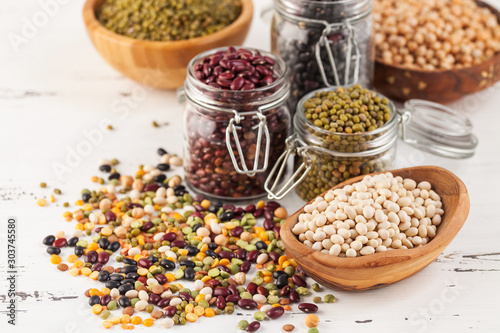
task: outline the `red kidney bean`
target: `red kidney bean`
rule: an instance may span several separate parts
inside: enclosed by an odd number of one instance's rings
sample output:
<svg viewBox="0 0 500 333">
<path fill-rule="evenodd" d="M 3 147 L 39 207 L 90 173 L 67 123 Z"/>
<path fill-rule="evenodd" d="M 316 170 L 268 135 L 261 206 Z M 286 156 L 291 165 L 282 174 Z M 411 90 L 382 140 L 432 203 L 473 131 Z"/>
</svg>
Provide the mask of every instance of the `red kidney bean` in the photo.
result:
<svg viewBox="0 0 500 333">
<path fill-rule="evenodd" d="M 228 267 L 223 265 L 217 265 L 216 268 L 218 268 L 220 270 L 224 271 L 228 273 L 230 273 L 230 271 Z"/>
<path fill-rule="evenodd" d="M 252 213 L 256 210 L 256 206 L 253 204 L 249 204 L 251 205 L 246 206 L 244 210 L 245 210 L 246 213 Z"/>
<path fill-rule="evenodd" d="M 146 185 L 145 185 L 143 189 L 143 192 L 156 192 L 160 186 L 156 183 L 151 183 Z"/>
<path fill-rule="evenodd" d="M 246 260 L 250 262 L 255 262 L 260 253 L 259 252 L 258 250 L 252 250 L 254 251 L 250 251 L 247 255 L 247 256 Z"/>
<path fill-rule="evenodd" d="M 226 305 L 226 301 L 223 296 L 218 296 L 216 302 L 216 306 L 217 308 L 222 310 L 224 309 Z M 219 289 L 218 287 L 217 289 Z"/>
<path fill-rule="evenodd" d="M 239 90 L 243 87 L 245 83 L 245 79 L 244 78 L 239 76 L 240 77 L 235 78 L 232 82 L 230 86 L 230 89 L 233 90 Z"/>
<path fill-rule="evenodd" d="M 168 306 L 165 310 L 165 315 L 168 317 L 172 317 L 176 314 L 177 310 L 175 306 Z"/>
<path fill-rule="evenodd" d="M 314 313 L 318 311 L 318 306 L 312 303 L 302 303 L 298 305 L 298 309 L 306 313 Z"/>
<path fill-rule="evenodd" d="M 287 285 L 283 287 L 280 291 L 280 297 L 284 297 L 288 296 L 288 295 L 291 291 L 291 289 L 289 285 Z"/>
<path fill-rule="evenodd" d="M 238 294 L 238 291 L 235 285 L 229 285 L 228 288 L 232 295 L 233 294 Z"/>
<path fill-rule="evenodd" d="M 138 263 L 138 266 L 140 266 L 144 268 L 148 268 L 147 269 L 151 267 L 152 266 L 152 262 L 146 258 L 142 258 L 140 259 L 139 259 L 137 263 Z"/>
<path fill-rule="evenodd" d="M 265 208 L 264 210 L 264 214 L 263 215 L 265 219 L 270 219 L 272 220 L 274 216 L 273 212 L 270 210 Z"/>
<path fill-rule="evenodd" d="M 272 230 L 273 230 L 273 232 L 277 235 L 281 234 L 280 233 L 280 231 L 281 227 L 279 225 L 275 225 Z"/>
<path fill-rule="evenodd" d="M 235 257 L 235 256 L 234 252 L 230 251 L 220 251 L 219 254 L 220 257 L 223 258 L 231 260 L 231 259 Z"/>
<path fill-rule="evenodd" d="M 141 282 L 142 284 L 146 285 L 147 283 L 147 278 L 144 276 L 140 276 L 137 280 Z"/>
<path fill-rule="evenodd" d="M 178 294 L 181 299 L 189 302 L 190 301 L 194 298 L 189 293 L 185 292 L 179 292 L 179 294 Z M 154 295 L 156 294 L 152 294 L 150 295 Z"/>
<path fill-rule="evenodd" d="M 66 246 L 67 242 L 66 238 L 59 238 L 54 241 L 52 245 L 56 247 L 61 248 L 65 246 Z"/>
<path fill-rule="evenodd" d="M 160 300 L 161 299 L 160 295 L 159 295 L 152 293 L 151 293 L 149 297 L 149 302 L 156 305 Z"/>
<path fill-rule="evenodd" d="M 273 211 L 282 206 L 281 205 L 281 204 L 275 201 L 269 201 L 266 203 L 266 207 L 270 207 Z"/>
<path fill-rule="evenodd" d="M 111 296 L 108 294 L 103 294 L 105 295 L 101 296 L 100 301 L 100 305 L 105 306 L 111 301 Z"/>
<path fill-rule="evenodd" d="M 171 247 L 185 248 L 184 247 L 188 244 L 185 241 L 181 240 L 176 240 L 171 242 Z"/>
<path fill-rule="evenodd" d="M 291 290 L 289 296 L 290 301 L 295 303 L 300 301 L 300 296 L 297 291 L 293 290 Z"/>
<path fill-rule="evenodd" d="M 280 306 L 276 307 L 274 307 L 270 309 L 267 313 L 267 316 L 272 319 L 276 319 L 280 317 L 284 314 L 284 308 Z"/>
<path fill-rule="evenodd" d="M 257 307 L 257 303 L 252 299 L 240 299 L 237 304 L 238 304 L 238 306 L 244 309 L 251 310 L 256 309 Z"/>
<path fill-rule="evenodd" d="M 94 263 L 96 263 L 98 258 L 98 255 L 96 251 L 92 250 L 90 251 L 88 251 L 86 255 L 84 257 L 85 262 Z"/>
<path fill-rule="evenodd" d="M 175 240 L 177 236 L 178 235 L 174 232 L 169 232 L 162 236 L 161 241 L 167 241 L 171 242 Z"/>
<path fill-rule="evenodd" d="M 265 230 L 272 230 L 274 226 L 274 222 L 272 218 L 270 219 L 266 218 L 263 223 L 263 226 Z"/>
<path fill-rule="evenodd" d="M 305 280 L 300 276 L 296 274 L 295 273 L 292 277 L 292 279 L 293 283 L 300 287 L 307 287 L 307 284 Z"/>
<path fill-rule="evenodd" d="M 154 224 L 151 221 L 147 221 L 149 222 L 144 223 L 142 227 L 141 228 L 142 231 L 146 231 L 152 228 L 153 226 L 154 228 Z"/>
<path fill-rule="evenodd" d="M 258 208 L 260 209 L 256 209 L 253 214 L 256 218 L 262 217 L 264 213 L 264 209 L 262 208 Z"/>
<path fill-rule="evenodd" d="M 164 308 L 168 306 L 169 306 L 169 305 L 171 298 L 167 297 L 169 298 L 162 298 L 157 304 L 160 308 Z"/>
<path fill-rule="evenodd" d="M 240 267 L 240 272 L 247 273 L 251 267 L 251 262 L 249 261 L 245 261 Z"/>
<path fill-rule="evenodd" d="M 217 287 L 219 288 L 215 288 L 213 292 L 213 296 L 219 296 L 226 297 L 231 294 L 231 293 L 228 288 L 224 287 Z"/>
<path fill-rule="evenodd" d="M 110 256 L 107 252 L 103 251 L 98 254 L 98 256 L 97 261 L 102 264 L 106 264 L 109 260 Z"/>
<path fill-rule="evenodd" d="M 255 332 L 259 329 L 261 325 L 260 322 L 256 321 L 252 321 L 246 328 L 246 332 Z"/>
<path fill-rule="evenodd" d="M 106 221 L 108 222 L 115 221 L 116 219 L 116 215 L 111 211 L 107 211 L 105 214 Z"/>
<path fill-rule="evenodd" d="M 274 251 L 270 251 L 272 252 L 269 252 L 268 257 L 273 261 L 276 263 L 278 262 L 280 256 L 281 255 Z"/>
<path fill-rule="evenodd" d="M 235 228 L 231 230 L 231 235 L 235 237 L 240 237 L 241 233 L 245 230 L 242 228 L 244 227 L 239 226 L 235 227 Z M 241 249 L 239 250 L 243 250 L 245 249 Z M 246 254 L 246 249 L 245 252 Z M 241 259 L 240 257 L 239 259 Z M 236 255 L 237 257 L 237 254 Z"/>
<path fill-rule="evenodd" d="M 226 302 L 228 302 L 237 303 L 241 298 L 240 296 L 236 294 L 231 294 L 233 295 L 228 295 L 226 298 Z"/>
<path fill-rule="evenodd" d="M 219 281 L 215 279 L 211 279 L 207 281 L 206 280 L 205 285 L 206 285 L 212 288 L 214 288 L 219 285 Z"/>
<path fill-rule="evenodd" d="M 267 297 L 269 295 L 269 291 L 265 288 L 262 286 L 258 286 L 256 292 L 259 294 L 263 295 Z"/>
<path fill-rule="evenodd" d="M 99 262 L 98 262 L 94 264 L 91 269 L 93 271 L 101 271 L 103 267 L 104 264 L 103 264 Z"/>
<path fill-rule="evenodd" d="M 258 285 L 252 282 L 251 282 L 247 285 L 246 290 L 253 295 L 256 294 Z"/>
<path fill-rule="evenodd" d="M 163 285 L 164 284 L 168 282 L 167 277 L 166 279 L 165 275 L 161 274 L 157 274 L 153 276 L 155 277 L 154 278 L 158 281 L 158 283 Z"/>
</svg>

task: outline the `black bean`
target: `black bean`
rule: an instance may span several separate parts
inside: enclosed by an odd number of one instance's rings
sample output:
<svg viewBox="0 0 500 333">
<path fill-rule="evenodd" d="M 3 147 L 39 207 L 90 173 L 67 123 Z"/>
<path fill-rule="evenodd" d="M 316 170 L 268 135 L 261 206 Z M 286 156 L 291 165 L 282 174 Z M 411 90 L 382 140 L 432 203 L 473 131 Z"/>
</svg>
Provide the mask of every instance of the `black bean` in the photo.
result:
<svg viewBox="0 0 500 333">
<path fill-rule="evenodd" d="M 262 241 L 259 241 L 255 243 L 255 245 L 257 248 L 257 250 L 260 250 L 267 249 L 267 245 L 266 243 Z"/>
<path fill-rule="evenodd" d="M 132 272 L 131 273 L 127 273 L 125 277 L 127 279 L 137 280 L 140 276 L 138 273 Z"/>
<path fill-rule="evenodd" d="M 49 235 L 45 237 L 42 242 L 44 245 L 51 246 L 55 240 L 55 236 L 51 235 Z"/>
<path fill-rule="evenodd" d="M 114 273 L 110 275 L 109 274 L 109 279 L 115 281 L 119 281 L 119 282 L 123 280 L 124 280 L 124 278 L 122 274 Z"/>
<path fill-rule="evenodd" d="M 125 296 L 122 296 L 118 301 L 119 305 L 123 308 L 125 308 L 132 305 L 131 304 L 131 303 L 129 298 Z"/>
<path fill-rule="evenodd" d="M 164 171 L 164 172 L 169 170 L 170 169 L 170 165 L 166 163 L 161 163 L 157 165 L 157 169 L 161 170 L 159 171 Z"/>
<path fill-rule="evenodd" d="M 98 243 L 99 247 L 103 249 L 104 250 L 108 249 L 110 243 L 108 239 L 106 238 L 101 238 Z"/>
<path fill-rule="evenodd" d="M 129 258 L 123 258 L 122 262 L 127 265 L 137 265 L 137 261 L 133 259 Z"/>
<path fill-rule="evenodd" d="M 79 257 L 83 255 L 84 254 L 84 250 L 86 250 L 81 246 L 75 246 L 74 253 L 76 255 Z"/>
<path fill-rule="evenodd" d="M 133 272 L 137 272 L 138 267 L 135 265 L 127 265 L 129 266 L 125 266 L 121 268 L 121 273 L 127 274 L 128 273 Z"/>
<path fill-rule="evenodd" d="M 76 246 L 76 244 L 79 240 L 79 238 L 77 237 L 74 237 L 70 238 L 67 242 L 67 246 L 72 247 Z"/>
<path fill-rule="evenodd" d="M 219 217 L 220 220 L 224 222 L 226 221 L 230 221 L 234 216 L 234 215 L 233 211 L 229 210 L 222 213 Z"/>
<path fill-rule="evenodd" d="M 199 251 L 199 249 L 195 246 L 190 245 L 186 245 L 185 248 L 187 251 L 188 249 L 188 256 L 192 256 L 196 255 Z"/>
<path fill-rule="evenodd" d="M 82 199 L 84 202 L 88 202 L 91 197 L 90 193 L 85 192 L 85 193 L 82 194 Z"/>
<path fill-rule="evenodd" d="M 111 166 L 107 164 L 106 164 L 99 166 L 99 170 L 103 172 L 109 173 L 111 170 Z"/>
<path fill-rule="evenodd" d="M 288 275 L 286 274 L 281 274 L 276 280 L 276 286 L 280 289 L 287 285 L 288 283 Z"/>
<path fill-rule="evenodd" d="M 162 156 L 168 153 L 167 152 L 166 150 L 162 148 L 158 148 L 157 152 L 159 156 Z"/>
<path fill-rule="evenodd" d="M 161 183 L 166 179 L 166 175 L 162 174 L 158 174 L 160 175 L 155 176 L 153 180 L 154 182 Z"/>
<path fill-rule="evenodd" d="M 109 280 L 105 282 L 106 289 L 107 288 L 111 289 L 115 288 L 118 288 L 120 286 L 120 282 L 119 281 Z"/>
<path fill-rule="evenodd" d="M 61 253 L 61 249 L 57 247 L 52 246 L 48 246 L 46 252 L 47 250 L 47 253 L 52 255 L 53 254 L 59 255 Z"/>
<path fill-rule="evenodd" d="M 121 295 L 125 295 L 126 292 L 134 289 L 134 285 L 126 283 L 119 286 L 117 288 Z"/>
<path fill-rule="evenodd" d="M 215 259 L 220 259 L 220 257 L 215 251 L 208 249 L 207 249 L 205 253 L 208 256 L 210 256 Z"/>
<path fill-rule="evenodd" d="M 166 269 L 168 271 L 175 269 L 176 265 L 175 266 L 175 262 L 172 261 L 167 259 L 163 259 L 160 261 L 160 265 Z"/>
<path fill-rule="evenodd" d="M 193 261 L 189 260 L 181 260 L 180 262 L 179 260 L 179 265 L 182 266 L 184 266 L 194 268 L 196 265 Z"/>
<path fill-rule="evenodd" d="M 195 273 L 193 268 L 191 267 L 187 267 L 184 272 L 184 277 L 186 280 L 190 280 L 190 281 L 194 280 Z"/>
<path fill-rule="evenodd" d="M 89 305 L 92 306 L 96 304 L 99 304 L 100 302 L 100 297 L 98 295 L 94 295 L 89 298 Z"/>
<path fill-rule="evenodd" d="M 116 172 L 115 173 L 111 173 L 108 178 L 108 180 L 117 179 L 119 180 L 120 176 L 121 176 L 120 173 Z"/>
<path fill-rule="evenodd" d="M 109 244 L 108 249 L 109 250 L 113 252 L 115 252 L 119 249 L 121 245 L 120 245 L 119 241 L 114 241 Z"/>
<path fill-rule="evenodd" d="M 105 270 L 101 270 L 97 278 L 98 281 L 102 282 L 106 282 L 110 277 L 110 276 L 109 272 Z"/>
</svg>

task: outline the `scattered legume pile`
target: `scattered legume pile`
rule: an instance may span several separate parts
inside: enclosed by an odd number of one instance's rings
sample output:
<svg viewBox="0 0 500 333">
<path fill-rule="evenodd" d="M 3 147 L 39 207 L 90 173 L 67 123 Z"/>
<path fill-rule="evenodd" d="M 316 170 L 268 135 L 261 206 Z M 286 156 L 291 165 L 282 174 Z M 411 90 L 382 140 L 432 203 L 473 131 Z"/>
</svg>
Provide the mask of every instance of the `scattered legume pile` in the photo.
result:
<svg viewBox="0 0 500 333">
<path fill-rule="evenodd" d="M 381 98 L 374 92 L 364 88 L 359 85 L 354 85 L 348 88 L 339 87 L 335 90 L 317 92 L 314 97 L 307 100 L 304 104 L 305 116 L 309 120 L 316 126 L 332 132 L 345 133 L 360 133 L 374 130 L 384 125 L 391 118 L 391 111 L 387 105 L 389 102 L 387 98 Z"/>
<path fill-rule="evenodd" d="M 304 213 L 300 214 L 298 222 L 292 230 L 301 242 L 314 249 L 334 256 L 345 257 L 352 257 L 363 256 L 394 249 L 408 249 L 427 244 L 435 236 L 444 211 L 441 200 L 438 194 L 432 190 L 431 184 L 425 181 L 418 183 L 414 180 L 395 177 L 390 173 L 368 176 L 361 181 L 327 193 L 324 197 L 319 197 L 312 203 L 305 206 Z"/>
<path fill-rule="evenodd" d="M 389 127 L 385 130 L 380 129 L 394 117 L 394 112 L 390 109 L 388 100 L 359 85 L 355 85 L 347 88 L 340 87 L 333 90 L 318 92 L 312 98 L 305 100 L 303 111 L 306 119 L 300 123 L 305 129 L 298 132 L 307 144 L 330 150 L 333 155 L 312 151 L 307 152 L 311 169 L 304 179 L 297 187 L 297 193 L 303 200 L 308 201 L 338 184 L 352 177 L 373 172 L 386 170 L 387 160 L 391 153 L 390 148 L 377 154 L 369 154 L 369 150 L 380 148 L 372 142 L 390 142 L 390 140 L 374 141 L 382 136 L 389 137 L 392 133 L 393 129 Z M 335 155 L 336 152 L 343 153 L 353 153 L 352 156 Z M 355 156 L 359 152 L 365 152 L 364 156 Z M 378 133 L 370 133 L 376 129 Z"/>
<path fill-rule="evenodd" d="M 252 51 L 242 48 L 237 50 L 233 47 L 229 47 L 226 51 L 219 51 L 201 60 L 194 68 L 194 74 L 199 80 L 212 87 L 220 89 L 235 90 L 250 90 L 268 85 L 274 82 L 276 78 L 274 71 L 275 60 L 267 56 L 263 56 L 257 51 Z"/>
<path fill-rule="evenodd" d="M 109 174 L 106 181 L 100 177 L 94 176 L 91 181 L 105 185 L 94 191 L 84 189 L 79 200 L 75 203 L 77 210 L 63 214 L 67 222 L 76 221 L 74 234 L 70 237 L 61 231 L 45 237 L 42 242 L 46 246 L 51 262 L 61 271 L 67 271 L 73 276 L 83 275 L 103 283 L 103 289 L 92 288 L 85 291 L 92 313 L 103 319 L 102 327 L 109 328 L 119 324 L 123 329 L 133 329 L 135 325 L 154 326 L 156 321 L 165 328 L 197 321 L 200 317 L 211 317 L 225 313 L 232 314 L 237 306 L 241 309 L 256 310 L 253 323 L 241 322 L 237 326 L 249 332 L 256 332 L 265 318 L 278 319 L 290 308 L 290 304 L 300 302 L 301 296 L 309 293 L 307 278 L 295 262 L 284 255 L 284 244 L 279 238 L 280 225 L 288 215 L 287 211 L 276 202 L 259 201 L 244 208 L 209 200 L 202 196 L 192 197 L 181 183 L 181 179 L 178 175 L 168 176 L 164 173 L 183 162 L 176 157 L 159 148 L 160 164 L 140 166 L 134 176 L 120 174 L 108 160 L 102 161 L 99 170 Z M 301 303 L 298 308 L 305 313 L 317 312 L 318 307 L 310 303 Z M 73 253 L 68 255 L 63 263 L 61 253 L 71 249 Z M 247 275 L 254 264 L 257 271 L 252 278 Z M 112 257 L 123 266 L 117 267 L 110 264 Z M 332 295 L 325 295 L 325 303 L 332 303 Z M 257 218 L 264 218 L 262 227 L 257 225 Z M 191 289 L 182 285 L 181 280 L 191 284 Z M 151 316 L 144 319 L 142 313 Z"/>
<path fill-rule="evenodd" d="M 97 14 L 98 20 L 108 29 L 119 34 L 138 39 L 156 41 L 170 41 L 183 40 L 210 35 L 224 28 L 237 19 L 242 9 L 240 0 L 178 0 L 174 1 L 166 0 L 106 0 L 100 8 Z"/>
<path fill-rule="evenodd" d="M 374 20 L 376 55 L 377 59 L 389 64 L 401 65 L 409 68 L 433 71 L 467 67 L 484 62 L 489 59 L 500 50 L 500 25 L 496 16 L 487 8 L 482 7 L 472 0 L 376 0 L 373 14 Z"/>
</svg>

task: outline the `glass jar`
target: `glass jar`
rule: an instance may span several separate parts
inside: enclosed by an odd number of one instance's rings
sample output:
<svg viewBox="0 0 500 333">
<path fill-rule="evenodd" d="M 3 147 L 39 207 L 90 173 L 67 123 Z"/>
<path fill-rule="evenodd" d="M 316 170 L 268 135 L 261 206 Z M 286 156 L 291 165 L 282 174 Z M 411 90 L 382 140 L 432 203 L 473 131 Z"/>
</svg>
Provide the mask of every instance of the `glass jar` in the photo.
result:
<svg viewBox="0 0 500 333">
<path fill-rule="evenodd" d="M 248 199 L 265 195 L 264 182 L 268 175 L 270 168 L 284 151 L 285 143 L 290 131 L 291 116 L 286 104 L 289 93 L 289 84 L 286 78 L 286 66 L 280 58 L 269 53 L 247 48 L 253 52 L 257 52 L 274 60 L 275 81 L 267 86 L 249 90 L 225 90 L 209 86 L 195 77 L 194 66 L 204 58 L 217 52 L 227 50 L 227 48 L 220 48 L 205 52 L 195 57 L 189 64 L 184 88 L 186 99 L 184 123 L 185 148 L 184 146 L 186 183 L 196 192 L 212 197 L 227 199 Z"/>
<path fill-rule="evenodd" d="M 306 118 L 304 111 L 304 103 L 315 95 L 321 89 L 308 93 L 299 103 L 294 118 L 295 133 L 286 140 L 287 148 L 273 168 L 264 185 L 270 199 L 281 199 L 295 188 L 298 195 L 303 201 L 309 201 L 333 187 L 350 178 L 375 172 L 391 170 L 396 157 L 397 141 L 400 133 L 404 142 L 417 148 L 446 158 L 467 158 L 472 156 L 478 143 L 476 136 L 472 132 L 472 125 L 469 119 L 463 114 L 440 104 L 422 100 L 410 100 L 405 103 L 402 110 L 397 110 L 390 99 L 387 106 L 390 110 L 390 118 L 382 127 L 363 133 L 342 133 L 332 132 L 316 126 Z M 295 172 L 281 187 L 277 189 L 286 168 L 287 162 L 291 156 L 295 156 Z M 385 98 L 382 94 L 377 94 L 380 98 Z"/>
<path fill-rule="evenodd" d="M 372 39 L 372 21 L 371 14 L 374 0 L 344 0 L 340 1 L 328 0 L 315 1 L 311 0 L 275 0 L 275 12 L 271 29 L 271 51 L 282 58 L 288 66 L 291 84 L 291 96 L 289 100 L 290 110 L 295 110 L 298 101 L 307 93 L 321 87 L 360 84 L 368 88 L 372 87 L 374 64 L 374 45 Z"/>
</svg>

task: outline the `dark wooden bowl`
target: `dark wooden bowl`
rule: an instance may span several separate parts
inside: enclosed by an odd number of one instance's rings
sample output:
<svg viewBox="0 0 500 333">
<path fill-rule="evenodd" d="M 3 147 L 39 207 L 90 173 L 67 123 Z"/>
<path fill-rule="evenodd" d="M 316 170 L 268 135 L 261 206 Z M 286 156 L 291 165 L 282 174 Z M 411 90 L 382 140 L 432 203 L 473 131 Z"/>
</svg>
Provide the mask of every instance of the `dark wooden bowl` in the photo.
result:
<svg viewBox="0 0 500 333">
<path fill-rule="evenodd" d="M 404 67 L 387 64 L 379 60 L 375 60 L 375 71 L 374 84 L 375 88 L 387 97 L 400 101 L 405 101 L 411 99 L 422 99 L 442 103 L 448 103 L 460 99 L 465 95 L 475 93 L 490 87 L 500 79 L 500 53 L 497 53 L 490 59 L 480 64 L 465 68 L 441 71 L 426 71 L 410 69 Z M 487 8 L 495 14 L 500 22 L 500 12 L 492 6 L 481 1 L 475 1 L 481 6 Z"/>
<path fill-rule="evenodd" d="M 287 255 L 295 259 L 298 264 L 308 275 L 321 284 L 333 288 L 345 290 L 368 290 L 385 286 L 411 276 L 424 268 L 436 259 L 451 242 L 466 221 L 470 206 L 469 198 L 466 187 L 460 179 L 448 170 L 433 166 L 423 166 L 390 171 L 396 176 L 413 179 L 418 182 L 426 180 L 430 182 L 433 188 L 441 197 L 445 213 L 436 235 L 428 244 L 416 248 L 392 250 L 361 257 L 351 258 L 344 258 L 332 256 L 312 249 L 298 240 L 292 229 L 297 222 L 299 214 L 303 212 L 304 207 L 289 217 L 281 228 L 280 234 L 286 248 Z M 365 176 L 359 176 L 333 187 L 334 189 L 360 181 Z"/>
</svg>

